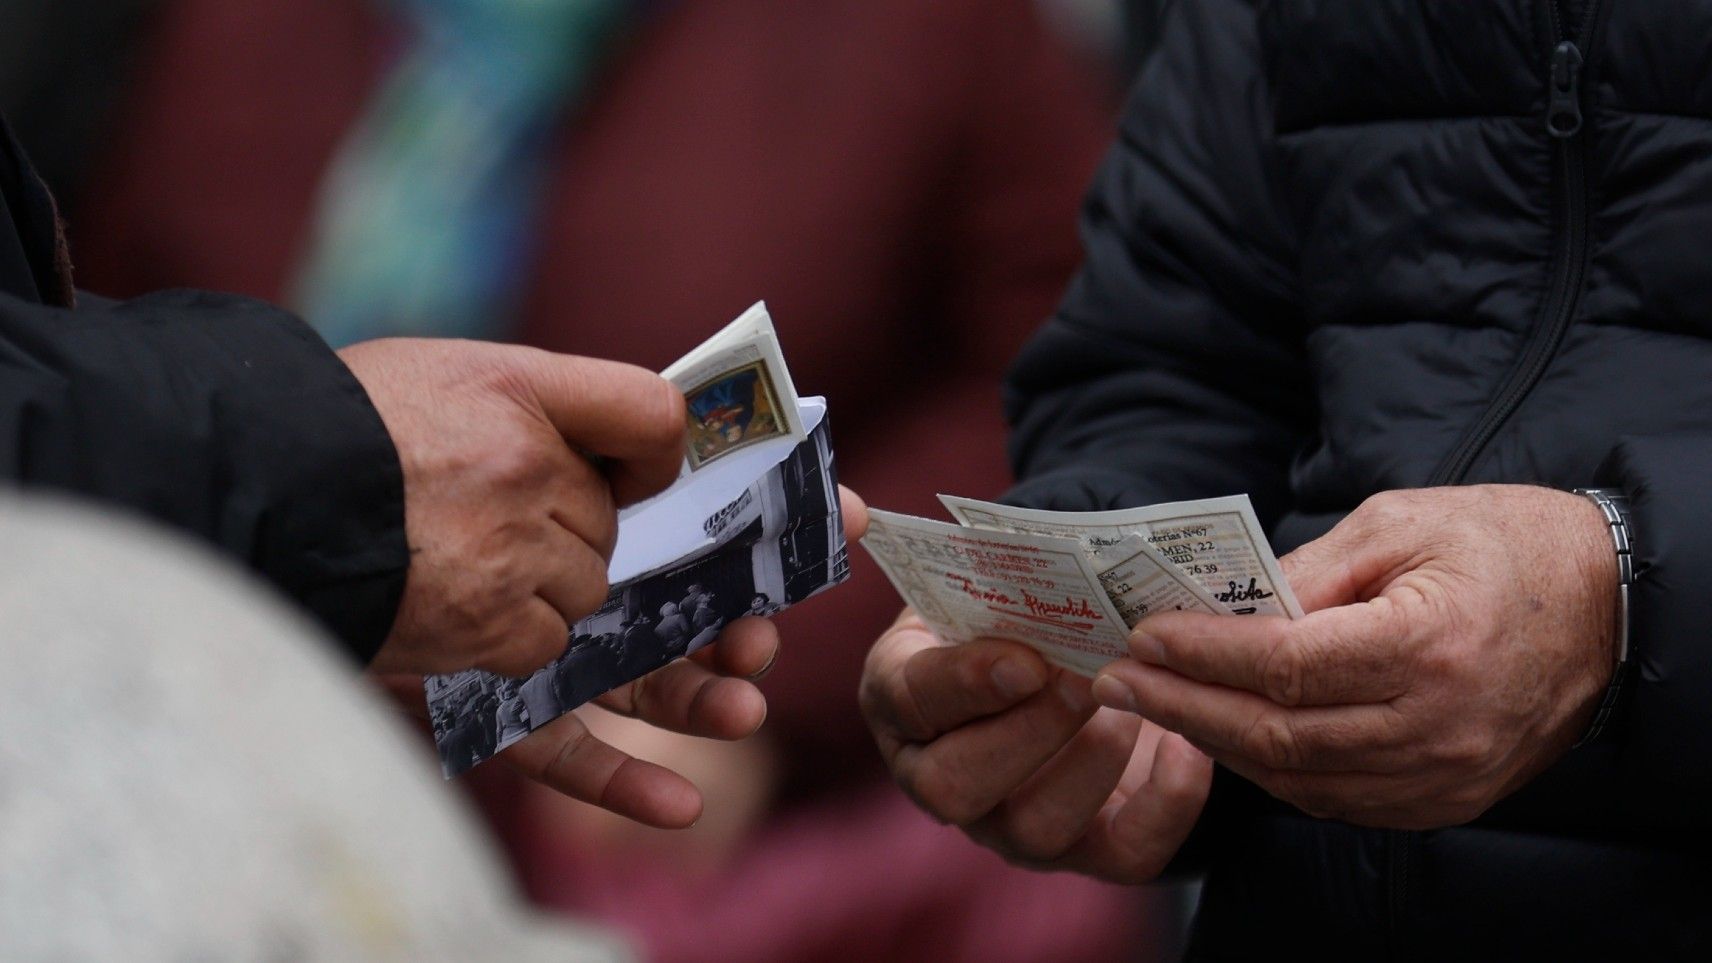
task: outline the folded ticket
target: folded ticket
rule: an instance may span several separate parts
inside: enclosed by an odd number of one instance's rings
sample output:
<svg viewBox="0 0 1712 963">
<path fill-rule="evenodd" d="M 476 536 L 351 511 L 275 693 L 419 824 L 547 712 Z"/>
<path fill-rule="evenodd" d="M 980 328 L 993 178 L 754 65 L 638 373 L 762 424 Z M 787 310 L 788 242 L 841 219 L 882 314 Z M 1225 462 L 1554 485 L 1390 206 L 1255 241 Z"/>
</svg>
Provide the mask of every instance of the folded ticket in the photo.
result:
<svg viewBox="0 0 1712 963">
<path fill-rule="evenodd" d="M 688 413 L 684 474 L 696 472 L 733 452 L 780 437 L 803 438 L 805 434 L 796 393 L 765 303 L 757 303 L 728 325 L 661 373 L 684 392 Z"/>
<path fill-rule="evenodd" d="M 1095 512 L 1060 512 L 1026 509 L 941 494 L 940 500 L 959 522 L 975 528 L 1073 538 L 1082 542 L 1091 552 L 1099 552 L 1138 536 L 1207 592 L 1219 604 L 1219 610 L 1239 614 L 1285 615 L 1297 619 L 1304 613 L 1280 569 L 1247 495 L 1168 503 L 1137 508 Z"/>
<path fill-rule="evenodd" d="M 663 373 L 684 392 L 687 407 L 683 468 L 677 481 L 663 493 L 620 512 L 618 541 L 608 567 L 609 596 L 602 607 L 571 625 L 561 656 L 525 679 L 508 679 L 477 670 L 427 677 L 425 687 L 434 733 L 447 777 L 472 767 L 579 705 L 711 643 L 729 621 L 749 615 L 770 615 L 841 582 L 849 572 L 826 409 L 822 398 L 798 399 L 765 306 L 759 303 Z"/>
<path fill-rule="evenodd" d="M 1031 644 L 1057 665 L 1088 675 L 1127 652 L 1127 626 L 1102 587 L 1087 551 L 1074 539 L 1020 533 L 990 532 L 870 509 L 868 531 L 862 542 L 900 593 L 942 640 L 962 643 L 983 637 L 1011 638 Z"/>
<path fill-rule="evenodd" d="M 1155 611 L 1186 610 L 1222 614 L 1270 614 L 1300 617 L 1301 611 L 1245 495 L 1108 512 L 1078 513 L 1037 511 L 942 495 L 941 499 L 962 526 L 873 510 L 864 544 L 901 595 L 936 634 L 947 641 L 963 642 L 980 637 L 1010 638 L 1034 646 L 1053 663 L 1087 675 L 1127 653 L 1127 630 Z"/>
<path fill-rule="evenodd" d="M 1091 553 L 1100 584 L 1129 628 L 1133 627 L 1146 616 L 1157 611 L 1179 610 L 1202 611 L 1218 614 L 1227 611 L 1208 591 L 1168 560 L 1141 535 L 1134 535 Z"/>
</svg>

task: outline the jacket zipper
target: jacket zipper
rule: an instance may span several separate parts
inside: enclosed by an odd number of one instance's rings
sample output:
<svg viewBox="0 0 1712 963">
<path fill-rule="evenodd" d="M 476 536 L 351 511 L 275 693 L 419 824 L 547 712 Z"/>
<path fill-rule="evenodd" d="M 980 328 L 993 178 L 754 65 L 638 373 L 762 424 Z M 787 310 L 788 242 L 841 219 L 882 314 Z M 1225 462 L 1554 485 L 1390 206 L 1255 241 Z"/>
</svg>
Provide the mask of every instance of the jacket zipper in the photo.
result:
<svg viewBox="0 0 1712 963">
<path fill-rule="evenodd" d="M 1597 18 L 1598 0 L 1586 2 L 1578 29 L 1572 37 L 1566 0 L 1552 0 L 1548 7 L 1556 41 L 1551 53 L 1545 128 L 1553 141 L 1561 187 L 1555 264 L 1547 297 L 1517 361 L 1491 403 L 1429 479 L 1428 487 L 1459 484 L 1464 480 L 1478 457 L 1541 379 L 1562 342 L 1578 304 L 1585 277 L 1588 245 L 1586 158 L 1581 85 L 1585 49 L 1589 47 Z"/>
<path fill-rule="evenodd" d="M 1587 265 L 1588 239 L 1586 152 L 1581 82 L 1586 50 L 1590 50 L 1598 17 L 1599 0 L 1586 0 L 1577 29 L 1572 32 L 1570 0 L 1549 0 L 1548 11 L 1555 42 L 1550 55 L 1545 129 L 1553 142 L 1560 187 L 1556 258 L 1548 293 L 1516 363 L 1488 407 L 1431 476 L 1427 486 L 1460 485 L 1495 436 L 1539 382 L 1562 343 L 1581 297 Z M 1388 830 L 1386 835 L 1388 932 L 1391 958 L 1398 958 L 1408 944 L 1402 932 L 1415 832 Z"/>
</svg>

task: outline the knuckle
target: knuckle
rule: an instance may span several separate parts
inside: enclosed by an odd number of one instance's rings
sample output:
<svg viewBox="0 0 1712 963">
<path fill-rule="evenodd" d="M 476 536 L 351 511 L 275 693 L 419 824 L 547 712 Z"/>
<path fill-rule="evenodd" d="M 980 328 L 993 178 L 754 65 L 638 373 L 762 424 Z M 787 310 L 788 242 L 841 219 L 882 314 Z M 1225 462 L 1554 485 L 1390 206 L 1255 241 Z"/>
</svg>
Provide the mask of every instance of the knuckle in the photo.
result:
<svg viewBox="0 0 1712 963">
<path fill-rule="evenodd" d="M 1255 719 L 1244 741 L 1245 749 L 1250 755 L 1271 768 L 1281 770 L 1292 770 L 1300 768 L 1302 761 L 1302 752 L 1299 738 L 1291 725 L 1285 718 L 1275 715 L 1266 715 Z"/>
<path fill-rule="evenodd" d="M 582 618 L 599 610 L 609 597 L 610 589 L 609 581 L 604 571 L 594 571 L 576 580 L 570 601 L 575 611 L 564 613 L 567 622 Z"/>
<path fill-rule="evenodd" d="M 907 685 L 904 681 L 904 666 L 888 653 L 882 653 L 882 645 L 876 645 L 867 658 L 858 688 L 858 703 L 875 734 L 886 733 L 909 741 L 919 735 L 922 728 L 920 720 L 912 718 L 916 703 L 908 694 Z"/>
<path fill-rule="evenodd" d="M 1367 497 L 1357 509 L 1367 514 L 1382 517 L 1394 515 L 1403 507 L 1408 497 L 1406 493 L 1400 490 L 1391 489 L 1377 492 Z"/>
<path fill-rule="evenodd" d="M 1487 741 L 1473 735 L 1457 735 L 1444 739 L 1437 739 L 1425 746 L 1421 755 L 1431 768 L 1460 773 L 1478 768 L 1486 761 Z"/>
<path fill-rule="evenodd" d="M 1359 505 L 1354 515 L 1367 529 L 1392 529 L 1408 522 L 1411 516 L 1414 497 L 1410 492 L 1402 490 L 1386 490 L 1371 495 Z"/>
<path fill-rule="evenodd" d="M 488 618 L 523 595 L 522 588 L 526 581 L 532 581 L 534 574 L 524 556 L 527 550 L 541 539 L 538 524 L 509 520 L 496 526 L 482 541 L 477 559 L 470 567 L 472 575 L 463 586 L 463 602 L 466 607 L 482 611 L 484 618 Z"/>
<path fill-rule="evenodd" d="M 493 640 L 494 622 L 492 608 L 492 593 L 476 580 L 458 581 L 448 588 L 441 602 L 441 621 L 453 635 L 478 638 L 484 648 L 491 647 Z"/>
<path fill-rule="evenodd" d="M 905 736 L 917 741 L 929 739 L 939 734 L 932 722 L 933 718 L 929 702 L 924 695 L 928 678 L 937 669 L 924 658 L 925 653 L 919 653 L 903 664 L 898 683 L 894 687 L 890 704 L 894 712 L 894 718 Z"/>
<path fill-rule="evenodd" d="M 495 438 L 481 463 L 492 485 L 505 490 L 523 491 L 544 487 L 554 475 L 554 466 L 533 440 L 526 437 L 518 437 L 508 440 Z"/>
<path fill-rule="evenodd" d="M 1448 761 L 1456 767 L 1464 769 L 1476 769 L 1484 767 L 1496 750 L 1496 740 L 1487 732 L 1474 732 L 1452 742 Z"/>
<path fill-rule="evenodd" d="M 1199 784 L 1192 779 L 1179 778 L 1163 780 L 1154 779 L 1148 783 L 1150 793 L 1157 797 L 1166 811 L 1175 811 L 1193 805 L 1199 807 L 1205 798 L 1208 788 L 1205 784 Z"/>
<path fill-rule="evenodd" d="M 589 536 L 594 540 L 591 545 L 603 563 L 609 562 L 616 548 L 619 535 L 619 525 L 615 509 L 611 508 L 610 495 L 605 509 L 596 515 L 591 525 L 592 530 Z"/>
<path fill-rule="evenodd" d="M 977 807 L 973 801 L 964 780 L 943 766 L 925 766 L 904 772 L 901 782 L 903 789 L 927 812 L 941 822 L 958 826 L 968 826 L 986 813 Z"/>
<path fill-rule="evenodd" d="M 1304 699 L 1305 671 L 1304 660 L 1299 650 L 1286 642 L 1281 641 L 1266 650 L 1260 669 L 1260 676 L 1263 692 L 1269 700 L 1279 705 L 1293 707 L 1301 705 Z"/>
<path fill-rule="evenodd" d="M 1430 731 L 1418 723 L 1407 727 L 1399 734 L 1402 745 L 1416 762 L 1436 770 L 1465 772 L 1483 767 L 1497 742 L 1489 734 L 1478 727 L 1467 723 L 1446 726 Z"/>
</svg>

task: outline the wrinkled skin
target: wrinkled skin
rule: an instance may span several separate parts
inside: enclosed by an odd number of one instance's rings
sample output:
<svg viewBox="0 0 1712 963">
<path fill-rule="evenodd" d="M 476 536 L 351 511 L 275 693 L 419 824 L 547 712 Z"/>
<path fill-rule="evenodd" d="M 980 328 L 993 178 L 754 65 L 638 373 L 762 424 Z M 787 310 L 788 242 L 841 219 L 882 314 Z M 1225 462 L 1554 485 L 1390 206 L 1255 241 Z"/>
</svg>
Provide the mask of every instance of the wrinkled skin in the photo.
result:
<svg viewBox="0 0 1712 963">
<path fill-rule="evenodd" d="M 404 595 L 390 634 L 371 665 L 378 672 L 437 673 L 476 667 L 515 677 L 546 664 L 563 651 L 568 625 L 597 609 L 607 596 L 606 568 L 617 538 L 617 509 L 661 490 L 675 478 L 680 464 L 685 412 L 682 396 L 669 382 L 639 367 L 512 346 L 448 340 L 388 339 L 353 345 L 339 354 L 367 391 L 395 444 L 404 472 L 406 532 L 412 555 Z"/>
<path fill-rule="evenodd" d="M 1210 788 L 1212 763 L 1185 740 L 1135 716 L 1097 707 L 1086 679 L 1047 665 L 1035 651 L 1015 642 L 988 639 L 953 647 L 938 640 L 912 611 L 906 610 L 870 651 L 860 689 L 861 707 L 884 758 L 901 787 L 930 814 L 961 829 L 1015 863 L 1043 869 L 1071 870 L 1118 882 L 1137 883 L 1156 878 L 1193 828 Z"/>
<path fill-rule="evenodd" d="M 1502 485 L 1387 492 L 1368 500 L 1331 532 L 1281 561 L 1308 614 L 1302 620 L 1167 613 L 1143 621 L 1131 638 L 1132 658 L 1109 665 L 1095 682 L 1096 697 L 1181 733 L 1216 760 L 1309 814 L 1377 827 L 1427 830 L 1471 821 L 1557 760 L 1585 730 L 1614 668 L 1618 572 L 1611 538 L 1601 512 L 1582 496 L 1539 487 Z"/>
</svg>

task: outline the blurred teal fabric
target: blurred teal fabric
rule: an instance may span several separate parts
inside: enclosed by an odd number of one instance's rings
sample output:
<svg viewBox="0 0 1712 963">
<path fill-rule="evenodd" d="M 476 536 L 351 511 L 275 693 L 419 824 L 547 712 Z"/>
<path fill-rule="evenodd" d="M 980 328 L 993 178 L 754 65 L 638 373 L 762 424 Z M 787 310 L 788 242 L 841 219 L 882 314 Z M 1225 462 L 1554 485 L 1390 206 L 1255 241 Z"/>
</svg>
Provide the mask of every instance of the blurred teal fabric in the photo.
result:
<svg viewBox="0 0 1712 963">
<path fill-rule="evenodd" d="M 549 143 L 563 114 L 577 103 L 607 51 L 640 6 L 635 0 L 394 0 L 386 5 L 411 28 L 411 41 L 340 150 L 321 189 L 310 246 L 291 294 L 292 304 L 336 347 L 376 337 L 401 335 L 507 340 L 513 330 L 519 282 L 528 268 Z"/>
</svg>

